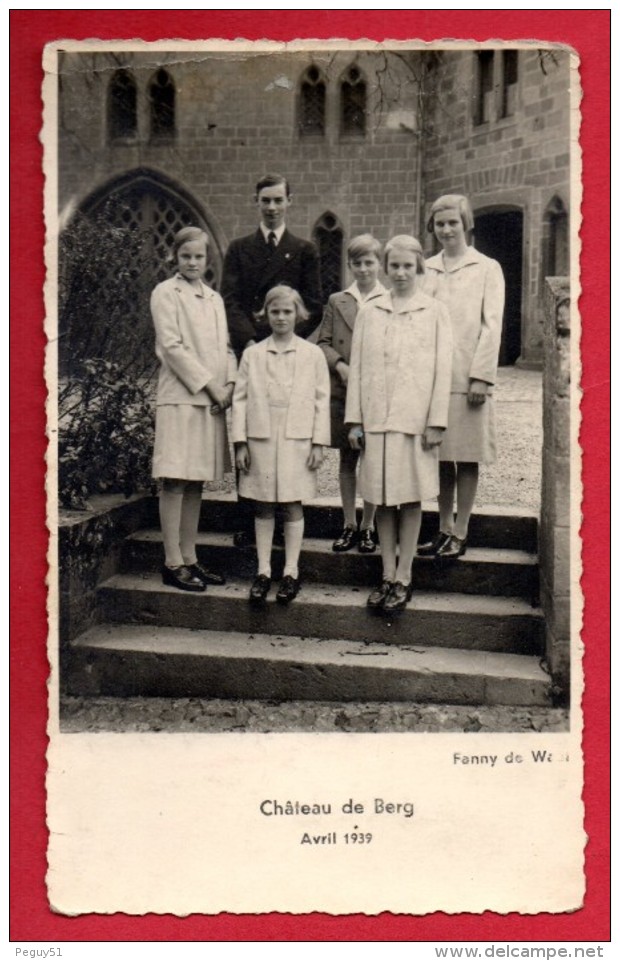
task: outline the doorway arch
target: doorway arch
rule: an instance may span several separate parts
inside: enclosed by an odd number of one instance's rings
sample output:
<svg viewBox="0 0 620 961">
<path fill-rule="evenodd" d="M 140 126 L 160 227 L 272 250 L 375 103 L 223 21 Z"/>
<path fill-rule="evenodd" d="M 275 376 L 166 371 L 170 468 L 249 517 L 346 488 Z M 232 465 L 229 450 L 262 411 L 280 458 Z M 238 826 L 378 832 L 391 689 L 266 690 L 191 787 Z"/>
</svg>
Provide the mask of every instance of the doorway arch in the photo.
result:
<svg viewBox="0 0 620 961">
<path fill-rule="evenodd" d="M 506 298 L 499 361 L 500 366 L 513 365 L 521 355 L 522 345 L 523 257 L 524 216 L 522 208 L 504 205 L 485 209 L 475 213 L 475 247 L 482 253 L 498 261 L 502 268 L 506 284 Z"/>
<path fill-rule="evenodd" d="M 181 227 L 192 225 L 202 228 L 209 238 L 209 260 L 205 274 L 206 282 L 217 290 L 220 281 L 222 260 L 221 250 L 201 208 L 188 192 L 168 178 L 140 167 L 101 186 L 83 201 L 59 237 L 59 361 L 61 374 L 67 374 L 83 361 L 95 358 L 126 363 L 143 370 L 154 363 L 153 330 L 149 305 L 152 289 L 173 274 L 172 248 L 174 236 Z"/>
</svg>

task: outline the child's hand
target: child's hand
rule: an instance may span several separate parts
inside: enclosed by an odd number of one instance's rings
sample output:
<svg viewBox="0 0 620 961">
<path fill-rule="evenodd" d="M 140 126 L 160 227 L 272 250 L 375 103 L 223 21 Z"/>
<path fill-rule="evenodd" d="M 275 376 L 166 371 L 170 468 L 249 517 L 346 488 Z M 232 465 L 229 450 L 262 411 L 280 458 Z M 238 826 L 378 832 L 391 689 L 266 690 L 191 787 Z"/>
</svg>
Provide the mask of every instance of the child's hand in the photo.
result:
<svg viewBox="0 0 620 961">
<path fill-rule="evenodd" d="M 221 386 L 214 382 L 209 382 L 206 387 L 207 392 L 214 403 L 211 407 L 211 413 L 221 413 L 230 405 L 232 397 L 232 390 L 228 387 Z"/>
<path fill-rule="evenodd" d="M 484 381 L 472 379 L 469 384 L 468 397 L 468 403 L 472 406 L 476 407 L 484 404 L 488 393 L 489 385 Z"/>
<path fill-rule="evenodd" d="M 361 424 L 356 424 L 351 427 L 348 436 L 349 445 L 354 450 L 360 451 L 364 449 L 364 432 Z"/>
<path fill-rule="evenodd" d="M 313 444 L 310 454 L 307 460 L 307 465 L 310 470 L 316 470 L 321 466 L 324 457 L 323 446 L 321 445 Z"/>
<path fill-rule="evenodd" d="M 349 370 L 349 366 L 343 361 L 339 361 L 336 366 L 336 370 L 340 377 L 341 381 L 343 385 L 347 385 L 348 381 Z"/>
<path fill-rule="evenodd" d="M 238 470 L 244 473 L 249 471 L 251 463 L 251 459 L 249 449 L 247 443 L 243 442 L 240 442 L 235 445 L 235 465 Z"/>
<path fill-rule="evenodd" d="M 429 427 L 426 428 L 422 438 L 422 446 L 424 450 L 430 450 L 435 447 L 437 447 L 442 443 L 444 431 L 444 428 L 434 427 Z"/>
</svg>

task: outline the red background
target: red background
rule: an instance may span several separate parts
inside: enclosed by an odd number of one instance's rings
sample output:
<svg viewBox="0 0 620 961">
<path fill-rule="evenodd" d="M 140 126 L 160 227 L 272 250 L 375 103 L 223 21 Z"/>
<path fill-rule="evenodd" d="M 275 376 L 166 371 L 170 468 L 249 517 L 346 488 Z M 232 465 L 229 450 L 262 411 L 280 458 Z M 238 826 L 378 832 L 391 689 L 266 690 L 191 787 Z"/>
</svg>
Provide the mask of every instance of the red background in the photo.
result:
<svg viewBox="0 0 620 961">
<path fill-rule="evenodd" d="M 609 939 L 609 441 L 609 130 L 610 10 L 484 10 L 312 11 L 11 10 L 11 66 L 12 306 L 10 346 L 12 418 L 11 516 L 12 522 L 11 581 L 12 941 L 304 941 L 561 940 L 604 941 Z M 582 296 L 583 418 L 581 436 L 584 451 L 583 587 L 586 599 L 584 630 L 586 683 L 584 748 L 586 772 L 587 892 L 583 908 L 571 914 L 526 916 L 497 914 L 415 917 L 386 914 L 378 916 L 280 915 L 156 916 L 96 915 L 68 918 L 50 913 L 45 891 L 46 843 L 44 778 L 46 739 L 46 538 L 44 492 L 45 416 L 43 309 L 43 195 L 42 152 L 38 137 L 41 125 L 42 50 L 45 43 L 63 38 L 84 39 L 238 38 L 283 40 L 301 38 L 439 39 L 446 36 L 480 40 L 533 38 L 570 44 L 579 52 L 584 93 L 581 139 L 583 154 Z M 21 268 L 28 264 L 27 282 Z"/>
</svg>

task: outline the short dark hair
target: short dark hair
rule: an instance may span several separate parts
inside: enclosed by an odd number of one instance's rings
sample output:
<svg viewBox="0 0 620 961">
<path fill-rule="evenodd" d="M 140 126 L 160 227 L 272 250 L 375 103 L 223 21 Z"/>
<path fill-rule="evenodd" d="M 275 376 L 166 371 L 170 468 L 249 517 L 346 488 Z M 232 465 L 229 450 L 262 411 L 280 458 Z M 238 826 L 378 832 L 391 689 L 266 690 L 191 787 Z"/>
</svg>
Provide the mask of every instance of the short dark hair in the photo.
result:
<svg viewBox="0 0 620 961">
<path fill-rule="evenodd" d="M 347 246 L 347 259 L 349 263 L 356 259 L 366 255 L 373 255 L 379 260 L 381 260 L 381 253 L 382 247 L 380 242 L 370 234 L 366 233 L 355 237 L 351 239 Z"/>
<path fill-rule="evenodd" d="M 290 186 L 288 180 L 283 175 L 276 173 L 270 173 L 262 177 L 257 183 L 255 189 L 255 195 L 257 198 L 261 190 L 266 188 L 280 185 L 284 185 L 286 192 L 286 196 L 290 197 Z"/>
</svg>

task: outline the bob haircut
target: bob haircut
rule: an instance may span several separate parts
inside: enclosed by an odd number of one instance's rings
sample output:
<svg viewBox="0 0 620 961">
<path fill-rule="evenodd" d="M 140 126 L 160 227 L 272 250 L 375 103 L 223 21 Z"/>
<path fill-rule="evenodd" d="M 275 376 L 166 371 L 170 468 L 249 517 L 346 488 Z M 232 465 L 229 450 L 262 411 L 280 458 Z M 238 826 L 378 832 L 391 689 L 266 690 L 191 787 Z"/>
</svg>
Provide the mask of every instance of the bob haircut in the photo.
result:
<svg viewBox="0 0 620 961">
<path fill-rule="evenodd" d="M 449 208 L 456 209 L 460 214 L 464 229 L 468 233 L 474 230 L 474 218 L 470 203 L 466 196 L 454 194 L 448 194 L 440 197 L 432 204 L 427 225 L 427 229 L 429 233 L 434 233 L 434 217 L 436 213 Z"/>
<path fill-rule="evenodd" d="M 256 184 L 255 191 L 255 196 L 257 199 L 261 191 L 266 188 L 283 185 L 285 188 L 287 198 L 290 197 L 290 186 L 288 180 L 282 175 L 278 173 L 265 174 Z"/>
<path fill-rule="evenodd" d="M 380 262 L 382 246 L 380 242 L 370 234 L 366 233 L 355 237 L 351 239 L 347 246 L 347 259 L 348 263 L 361 257 L 367 255 L 374 255 Z"/>
<path fill-rule="evenodd" d="M 397 235 L 388 241 L 384 249 L 384 270 L 387 271 L 387 266 L 389 254 L 396 248 L 401 248 L 413 253 L 416 258 L 416 274 L 425 274 L 425 265 L 422 247 L 419 241 L 411 235 Z"/>
<path fill-rule="evenodd" d="M 266 294 L 262 309 L 254 315 L 258 321 L 266 321 L 268 307 L 275 299 L 289 299 L 293 301 L 296 311 L 296 323 L 307 320 L 310 315 L 304 304 L 300 294 L 293 288 L 287 285 L 281 284 L 270 289 Z"/>
<path fill-rule="evenodd" d="M 205 242 L 205 248 L 208 248 L 208 237 L 204 230 L 198 227 L 192 226 L 186 226 L 177 232 L 173 241 L 173 255 L 175 260 L 181 246 L 186 243 L 201 240 Z"/>
</svg>

